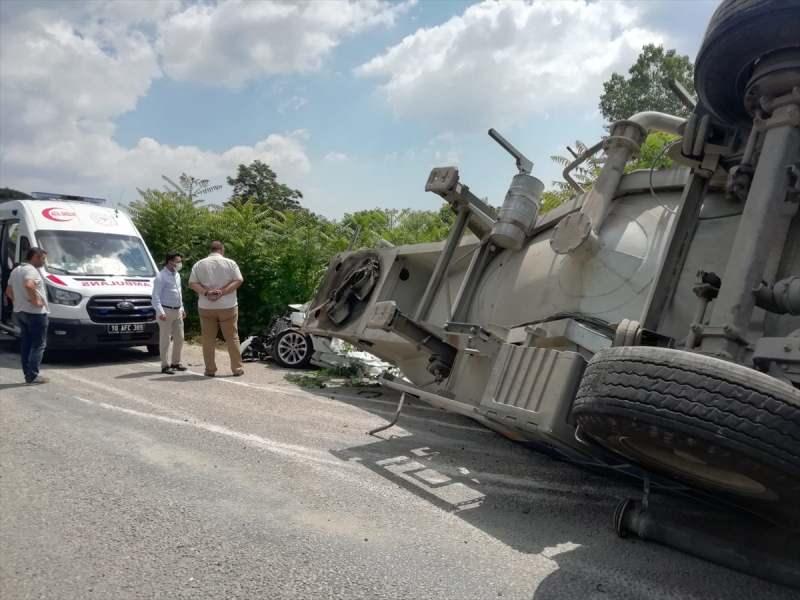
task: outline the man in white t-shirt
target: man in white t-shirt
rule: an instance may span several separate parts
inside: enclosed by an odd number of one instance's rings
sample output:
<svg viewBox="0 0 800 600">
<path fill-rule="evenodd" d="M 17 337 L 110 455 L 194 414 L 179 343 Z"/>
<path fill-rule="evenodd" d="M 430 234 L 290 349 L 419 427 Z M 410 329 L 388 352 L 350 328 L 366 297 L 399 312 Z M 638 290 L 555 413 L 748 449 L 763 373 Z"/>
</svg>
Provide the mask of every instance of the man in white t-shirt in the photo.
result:
<svg viewBox="0 0 800 600">
<path fill-rule="evenodd" d="M 15 268 L 10 275 L 6 295 L 12 303 L 14 316 L 20 331 L 22 369 L 27 384 L 36 384 L 47 383 L 47 379 L 39 375 L 39 371 L 46 345 L 49 309 L 45 285 L 40 269 L 45 264 L 46 252 L 40 248 L 33 247 L 28 250 L 24 262 Z"/>
<path fill-rule="evenodd" d="M 224 257 L 224 245 L 218 241 L 213 241 L 209 256 L 199 261 L 193 266 L 189 279 L 189 286 L 199 294 L 198 306 L 201 324 L 202 343 L 205 366 L 205 375 L 212 377 L 216 374 L 215 348 L 218 331 L 221 329 L 228 348 L 231 369 L 234 376 L 244 375 L 239 347 L 238 326 L 238 306 L 236 290 L 243 284 L 243 278 L 237 263 Z"/>
</svg>

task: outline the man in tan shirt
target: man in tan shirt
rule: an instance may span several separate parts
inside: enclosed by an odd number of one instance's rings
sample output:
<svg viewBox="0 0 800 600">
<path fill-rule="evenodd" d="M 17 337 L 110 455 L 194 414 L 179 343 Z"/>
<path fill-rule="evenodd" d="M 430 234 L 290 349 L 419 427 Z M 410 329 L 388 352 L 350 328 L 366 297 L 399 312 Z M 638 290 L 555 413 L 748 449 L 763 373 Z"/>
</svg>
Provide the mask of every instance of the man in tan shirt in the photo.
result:
<svg viewBox="0 0 800 600">
<path fill-rule="evenodd" d="M 236 290 L 243 284 L 243 278 L 237 263 L 224 257 L 224 244 L 215 240 L 211 245 L 209 256 L 199 261 L 193 266 L 189 279 L 189 286 L 199 294 L 198 306 L 201 325 L 202 342 L 206 376 L 213 377 L 216 373 L 215 348 L 218 331 L 221 329 L 228 348 L 231 369 L 234 376 L 240 376 L 244 374 L 239 346 L 238 327 L 238 307 Z"/>
</svg>

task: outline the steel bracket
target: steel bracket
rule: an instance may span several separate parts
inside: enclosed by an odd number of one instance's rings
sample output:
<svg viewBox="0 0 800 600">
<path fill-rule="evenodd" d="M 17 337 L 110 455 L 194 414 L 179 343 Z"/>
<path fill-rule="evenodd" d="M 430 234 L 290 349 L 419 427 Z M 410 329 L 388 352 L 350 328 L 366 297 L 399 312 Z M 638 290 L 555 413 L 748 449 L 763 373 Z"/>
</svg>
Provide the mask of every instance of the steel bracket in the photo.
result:
<svg viewBox="0 0 800 600">
<path fill-rule="evenodd" d="M 761 369 L 769 372 L 773 372 L 779 377 L 796 384 L 800 383 L 800 337 L 793 336 L 791 337 L 766 337 L 759 339 L 756 344 L 753 359 L 754 364 Z"/>
<path fill-rule="evenodd" d="M 800 127 L 800 105 L 787 103 L 776 107 L 772 115 L 766 119 L 754 118 L 754 126 L 764 131 L 781 127 Z"/>
<path fill-rule="evenodd" d="M 445 324 L 443 329 L 447 334 L 458 336 L 465 336 L 467 346 L 464 350 L 468 353 L 491 357 L 496 356 L 500 348 L 504 341 L 493 333 L 476 324 L 468 323 L 454 322 L 450 321 Z"/>
<path fill-rule="evenodd" d="M 480 237 L 489 232 L 497 218 L 496 210 L 488 204 L 474 195 L 466 185 L 461 183 L 458 167 L 438 167 L 431 170 L 425 186 L 425 191 L 433 192 L 443 198 L 457 211 L 462 207 L 467 208 L 474 220 L 472 227 L 474 233 Z"/>
</svg>

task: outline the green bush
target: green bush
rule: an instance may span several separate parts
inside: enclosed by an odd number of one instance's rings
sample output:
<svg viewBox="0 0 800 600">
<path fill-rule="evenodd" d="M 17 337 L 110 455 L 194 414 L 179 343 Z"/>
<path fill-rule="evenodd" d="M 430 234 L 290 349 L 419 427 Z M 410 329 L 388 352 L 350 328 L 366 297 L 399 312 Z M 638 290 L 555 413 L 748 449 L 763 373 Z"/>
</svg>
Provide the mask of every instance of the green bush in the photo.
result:
<svg viewBox="0 0 800 600">
<path fill-rule="evenodd" d="M 130 209 L 132 217 L 157 261 L 161 262 L 168 251 L 175 250 L 183 253 L 185 269 L 182 273 L 184 284 L 184 299 L 187 310 L 187 334 L 198 332 L 197 296 L 187 285 L 189 270 L 196 261 L 207 256 L 210 242 L 218 239 L 225 244 L 226 256 L 237 261 L 246 283 L 238 291 L 240 314 L 240 328 L 243 334 L 258 332 L 264 329 L 275 315 L 284 312 L 288 303 L 303 302 L 310 298 L 331 257 L 347 247 L 348 238 L 336 224 L 303 210 L 274 211 L 252 202 L 231 203 L 223 207 L 204 206 L 179 193 L 148 190 L 141 192 L 141 199 L 131 204 Z"/>
</svg>

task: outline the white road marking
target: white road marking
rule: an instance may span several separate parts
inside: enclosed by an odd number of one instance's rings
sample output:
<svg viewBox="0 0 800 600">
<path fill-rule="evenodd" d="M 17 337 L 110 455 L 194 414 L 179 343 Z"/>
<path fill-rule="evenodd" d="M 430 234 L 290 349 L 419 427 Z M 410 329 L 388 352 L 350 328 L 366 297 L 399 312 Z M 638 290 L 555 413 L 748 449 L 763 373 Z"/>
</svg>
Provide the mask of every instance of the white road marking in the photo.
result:
<svg viewBox="0 0 800 600">
<path fill-rule="evenodd" d="M 237 431 L 227 427 L 203 421 L 178 418 L 134 410 L 103 402 L 99 402 L 76 396 L 72 397 L 86 404 L 121 413 L 145 419 L 153 420 L 182 427 L 191 427 L 219 435 L 225 436 L 269 452 L 307 463 L 313 463 L 330 467 L 345 468 L 354 472 L 349 463 L 331 457 L 328 452 L 315 450 L 302 446 L 278 442 L 253 434 Z"/>
</svg>

